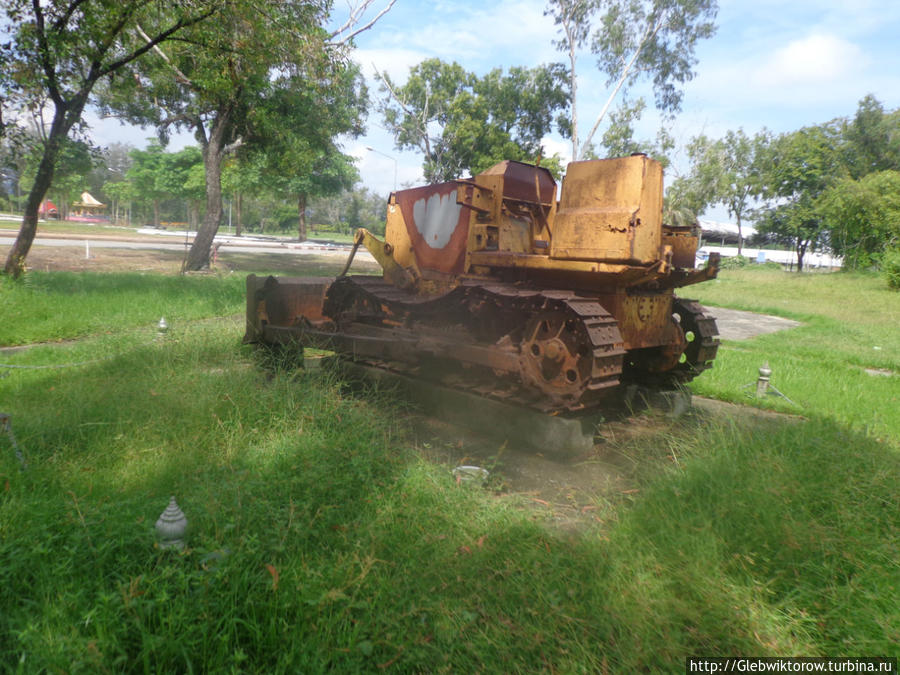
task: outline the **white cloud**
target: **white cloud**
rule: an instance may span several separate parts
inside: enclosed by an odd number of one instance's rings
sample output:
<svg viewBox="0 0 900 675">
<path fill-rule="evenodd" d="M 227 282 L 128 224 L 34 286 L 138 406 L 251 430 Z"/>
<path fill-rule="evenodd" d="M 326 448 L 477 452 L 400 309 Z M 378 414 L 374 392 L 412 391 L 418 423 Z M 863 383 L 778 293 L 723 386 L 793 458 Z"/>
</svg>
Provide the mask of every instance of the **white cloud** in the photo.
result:
<svg viewBox="0 0 900 675">
<path fill-rule="evenodd" d="M 353 58 L 359 64 L 366 76 L 373 82 L 375 77 L 375 70 L 388 75 L 392 80 L 404 82 L 408 76 L 410 68 L 430 56 L 426 52 L 403 48 L 362 48 L 355 50 Z"/>
<path fill-rule="evenodd" d="M 817 86 L 844 81 L 864 69 L 867 64 L 867 58 L 861 49 L 854 44 L 835 35 L 823 34 L 813 34 L 791 42 L 775 51 L 752 72 L 751 79 L 754 84 L 782 89 L 798 85 L 804 87 Z"/>
<path fill-rule="evenodd" d="M 558 154 L 561 157 L 563 166 L 571 161 L 572 153 L 572 141 L 546 136 L 541 139 L 541 143 L 543 151 L 543 156 L 547 157 L 551 157 Z"/>
</svg>

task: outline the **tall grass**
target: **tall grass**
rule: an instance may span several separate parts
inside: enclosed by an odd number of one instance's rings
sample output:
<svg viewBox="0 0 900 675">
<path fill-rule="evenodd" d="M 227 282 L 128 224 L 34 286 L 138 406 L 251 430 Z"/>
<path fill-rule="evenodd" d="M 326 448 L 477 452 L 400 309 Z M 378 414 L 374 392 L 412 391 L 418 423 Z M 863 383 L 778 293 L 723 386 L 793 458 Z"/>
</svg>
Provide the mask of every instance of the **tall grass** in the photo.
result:
<svg viewBox="0 0 900 675">
<path fill-rule="evenodd" d="M 100 333 L 116 332 L 137 326 L 155 324 L 164 316 L 170 322 L 217 316 L 239 312 L 244 306 L 245 275 L 226 275 L 218 277 L 184 277 L 134 273 L 88 273 L 31 271 L 22 281 L 0 279 L 0 305 L 3 319 L 0 323 L 0 345 L 16 345 L 73 338 Z"/>
<path fill-rule="evenodd" d="M 640 477 L 635 491 L 607 501 L 578 531 L 556 529 L 518 497 L 455 483 L 447 467 L 423 461 L 407 435 L 401 409 L 379 395 L 351 396 L 330 372 L 267 371 L 240 342 L 240 318 L 176 325 L 164 339 L 139 329 L 9 356 L 17 365 L 94 362 L 67 368 L 8 371 L 0 383 L 0 411 L 9 412 L 30 468 L 22 473 L 11 450 L 0 440 L 0 669 L 24 672 L 638 672 L 680 672 L 688 655 L 891 655 L 900 641 L 899 456 L 893 439 L 882 442 L 811 403 L 807 422 L 743 422 L 723 416 L 692 416 L 659 435 L 613 444 L 612 451 L 628 452 Z M 152 524 L 173 493 L 191 521 L 186 551 L 157 549 Z"/>
</svg>

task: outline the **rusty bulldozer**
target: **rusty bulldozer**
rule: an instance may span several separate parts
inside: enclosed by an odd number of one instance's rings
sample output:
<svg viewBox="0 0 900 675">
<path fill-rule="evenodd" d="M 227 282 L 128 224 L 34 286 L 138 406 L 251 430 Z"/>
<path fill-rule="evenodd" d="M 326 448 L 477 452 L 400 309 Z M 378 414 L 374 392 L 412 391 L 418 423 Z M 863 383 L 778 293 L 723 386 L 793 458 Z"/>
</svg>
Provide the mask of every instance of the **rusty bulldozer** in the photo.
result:
<svg viewBox="0 0 900 675">
<path fill-rule="evenodd" d="M 321 348 L 367 365 L 548 412 L 570 413 L 598 407 L 624 383 L 668 387 L 686 382 L 711 366 L 718 347 L 716 323 L 697 302 L 676 297 L 673 289 L 715 278 L 719 259 L 712 255 L 703 270 L 693 267 L 699 239 L 691 227 L 674 227 L 662 224 L 663 174 L 661 164 L 643 155 L 569 163 L 559 196 L 553 176 L 545 168 L 507 160 L 471 178 L 393 192 L 389 199 L 384 241 L 360 229 L 343 274 L 336 278 L 247 277 L 247 342 Z M 384 269 L 382 277 L 346 275 L 358 247 L 366 248 Z"/>
</svg>

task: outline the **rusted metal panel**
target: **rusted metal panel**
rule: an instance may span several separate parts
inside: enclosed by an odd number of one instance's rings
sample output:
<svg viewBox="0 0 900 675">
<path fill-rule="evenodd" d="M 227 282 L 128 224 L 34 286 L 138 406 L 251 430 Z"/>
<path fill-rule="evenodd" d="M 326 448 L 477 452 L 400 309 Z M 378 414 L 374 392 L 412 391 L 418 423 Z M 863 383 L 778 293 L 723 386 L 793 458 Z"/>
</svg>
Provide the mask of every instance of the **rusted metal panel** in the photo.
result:
<svg viewBox="0 0 900 675">
<path fill-rule="evenodd" d="M 662 196 L 662 168 L 659 163 L 642 155 L 615 159 L 574 162 L 569 165 L 552 229 L 553 235 L 549 255 L 555 259 L 571 259 L 626 263 L 648 263 L 658 260 L 660 255 Z"/>
<path fill-rule="evenodd" d="M 662 246 L 670 246 L 672 251 L 671 265 L 676 268 L 694 268 L 696 256 L 699 240 L 692 227 L 686 227 L 664 226 L 662 233 Z"/>
<path fill-rule="evenodd" d="M 328 277 L 260 277 L 249 275 L 247 281 L 247 308 L 245 342 L 264 341 L 266 325 L 285 327 L 293 326 L 304 320 L 313 323 L 322 321 L 326 319 L 322 312 L 326 293 L 334 278 Z"/>
<path fill-rule="evenodd" d="M 458 187 L 455 182 L 451 182 L 400 191 L 394 194 L 401 213 L 417 266 L 421 269 L 429 269 L 444 273 L 462 273 L 465 256 L 471 208 L 458 202 Z"/>
<path fill-rule="evenodd" d="M 555 198 L 556 184 L 550 172 L 545 168 L 519 162 L 509 160 L 498 163 L 479 176 L 503 176 L 502 194 L 504 199 L 550 206 Z"/>
<path fill-rule="evenodd" d="M 629 292 L 622 288 L 617 292 L 600 295 L 600 303 L 616 318 L 626 350 L 641 349 L 661 346 L 677 339 L 677 327 L 672 317 L 674 296 L 670 293 L 650 292 Z"/>
</svg>

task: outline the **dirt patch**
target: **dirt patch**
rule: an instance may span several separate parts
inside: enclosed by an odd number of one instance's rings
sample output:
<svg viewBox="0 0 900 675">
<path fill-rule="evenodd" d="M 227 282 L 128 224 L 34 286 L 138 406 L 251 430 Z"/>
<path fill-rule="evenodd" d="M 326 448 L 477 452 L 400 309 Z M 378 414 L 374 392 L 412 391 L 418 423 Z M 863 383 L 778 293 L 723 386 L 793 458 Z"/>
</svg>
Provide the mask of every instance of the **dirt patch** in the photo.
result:
<svg viewBox="0 0 900 675">
<path fill-rule="evenodd" d="M 57 247 L 33 246 L 27 258 L 27 268 L 42 271 L 140 271 L 178 274 L 184 256 L 180 252 L 134 249 L 91 248 L 90 257 L 86 258 L 84 248 L 74 247 Z M 10 248 L 9 246 L 0 246 L 0 254 L 5 258 Z"/>
<path fill-rule="evenodd" d="M 140 249 L 91 247 L 89 259 L 85 257 L 85 249 L 80 247 L 62 247 L 33 246 L 27 259 L 27 268 L 44 271 L 97 271 L 102 272 L 129 271 L 179 274 L 185 255 L 179 251 Z M 303 276 L 335 276 L 341 272 L 346 259 L 346 255 L 336 255 L 299 253 L 295 255 L 275 254 L 262 251 L 252 253 L 223 251 L 219 255 L 213 270 L 219 272 L 247 273 L 264 271 L 276 274 Z M 380 267 L 364 260 L 355 260 L 351 272 L 359 274 L 374 274 L 380 272 Z M 10 246 L 0 246 L 0 253 L 5 259 Z"/>
<path fill-rule="evenodd" d="M 639 413 L 618 415 L 598 425 L 593 449 L 575 456 L 544 454 L 487 438 L 475 432 L 430 417 L 413 416 L 414 442 L 424 456 L 450 470 L 458 465 L 475 465 L 490 471 L 486 486 L 501 498 L 512 499 L 533 512 L 535 518 L 556 528 L 575 530 L 603 521 L 611 505 L 627 501 L 639 493 L 648 473 L 677 463 L 678 459 L 668 448 L 667 439 L 673 435 L 690 433 L 704 424 L 722 419 L 755 425 L 800 422 L 803 418 L 739 405 L 695 397 L 691 413 L 678 421 L 658 410 L 646 410 Z"/>
</svg>

